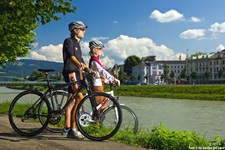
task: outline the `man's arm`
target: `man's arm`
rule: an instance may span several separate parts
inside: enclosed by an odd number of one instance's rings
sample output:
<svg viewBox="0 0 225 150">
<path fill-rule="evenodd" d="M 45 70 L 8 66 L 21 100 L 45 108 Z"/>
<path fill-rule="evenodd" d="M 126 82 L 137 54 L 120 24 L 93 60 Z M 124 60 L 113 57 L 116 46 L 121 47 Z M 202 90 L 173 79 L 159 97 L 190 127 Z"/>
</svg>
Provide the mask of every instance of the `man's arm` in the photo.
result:
<svg viewBox="0 0 225 150">
<path fill-rule="evenodd" d="M 75 56 L 71 56 L 70 59 L 70 60 L 76 67 L 80 69 L 81 68 L 83 69 L 86 68 L 88 67 L 83 63 L 79 62 Z"/>
</svg>

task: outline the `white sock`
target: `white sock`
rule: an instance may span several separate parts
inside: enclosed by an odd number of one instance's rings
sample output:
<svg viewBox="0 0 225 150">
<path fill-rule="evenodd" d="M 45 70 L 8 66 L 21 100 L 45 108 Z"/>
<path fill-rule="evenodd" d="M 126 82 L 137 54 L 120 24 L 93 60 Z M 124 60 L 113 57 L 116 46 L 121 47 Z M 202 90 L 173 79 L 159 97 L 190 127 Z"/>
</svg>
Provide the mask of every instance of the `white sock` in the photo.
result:
<svg viewBox="0 0 225 150">
<path fill-rule="evenodd" d="M 75 128 L 71 130 L 75 131 L 73 132 L 76 132 L 78 130 Z"/>
</svg>

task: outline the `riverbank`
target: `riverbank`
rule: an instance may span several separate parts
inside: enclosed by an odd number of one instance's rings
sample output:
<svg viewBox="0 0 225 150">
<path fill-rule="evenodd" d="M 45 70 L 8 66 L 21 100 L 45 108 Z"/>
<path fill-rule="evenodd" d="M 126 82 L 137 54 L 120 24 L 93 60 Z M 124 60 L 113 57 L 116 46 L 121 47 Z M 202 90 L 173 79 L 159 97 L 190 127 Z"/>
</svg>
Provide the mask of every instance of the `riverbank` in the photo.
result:
<svg viewBox="0 0 225 150">
<path fill-rule="evenodd" d="M 219 84 L 215 85 L 162 85 L 158 86 L 154 85 L 128 85 L 120 86 L 114 89 L 115 93 L 115 95 L 128 96 L 156 98 L 164 98 L 181 99 L 200 100 L 221 101 L 225 101 L 225 85 Z"/>
</svg>

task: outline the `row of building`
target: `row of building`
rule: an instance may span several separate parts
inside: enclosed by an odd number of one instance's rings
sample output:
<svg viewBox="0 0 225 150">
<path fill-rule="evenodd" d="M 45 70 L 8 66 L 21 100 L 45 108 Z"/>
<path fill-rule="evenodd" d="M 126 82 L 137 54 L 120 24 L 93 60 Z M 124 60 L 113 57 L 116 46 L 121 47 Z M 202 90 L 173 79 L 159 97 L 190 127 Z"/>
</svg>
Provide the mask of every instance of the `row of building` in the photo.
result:
<svg viewBox="0 0 225 150">
<path fill-rule="evenodd" d="M 208 54 L 203 54 L 193 55 L 189 57 L 187 56 L 185 60 L 163 60 L 157 61 L 159 60 L 154 59 L 154 56 L 150 56 L 142 58 L 142 63 L 136 66 L 132 66 L 132 74 L 135 78 L 135 81 L 133 81 L 133 84 L 165 84 L 165 82 L 171 82 L 175 84 L 185 83 L 192 84 L 197 83 L 197 84 L 220 83 L 225 83 L 224 73 L 225 71 L 225 49 L 219 52 Z M 167 66 L 169 79 L 166 81 L 161 77 L 164 73 L 164 66 Z M 118 74 L 118 70 L 122 71 L 123 70 L 120 66 L 119 69 L 114 70 L 114 73 Z M 169 75 L 173 72 L 173 78 Z M 182 73 L 186 74 L 182 76 L 181 73 Z"/>
</svg>

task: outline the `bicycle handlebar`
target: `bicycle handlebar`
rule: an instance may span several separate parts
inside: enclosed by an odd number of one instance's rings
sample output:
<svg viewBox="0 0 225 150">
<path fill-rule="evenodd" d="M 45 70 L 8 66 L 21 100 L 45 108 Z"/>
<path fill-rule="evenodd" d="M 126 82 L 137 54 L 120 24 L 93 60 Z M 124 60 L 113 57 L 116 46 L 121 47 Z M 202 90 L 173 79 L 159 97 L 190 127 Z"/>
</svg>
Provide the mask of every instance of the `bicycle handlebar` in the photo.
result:
<svg viewBox="0 0 225 150">
<path fill-rule="evenodd" d="M 89 68 L 85 68 L 84 70 L 83 68 L 83 72 L 87 73 L 92 76 L 95 75 L 95 72 Z M 119 83 L 115 81 L 112 81 L 110 84 L 110 90 L 114 90 L 112 89 L 116 87 L 119 86 Z"/>
</svg>

